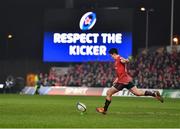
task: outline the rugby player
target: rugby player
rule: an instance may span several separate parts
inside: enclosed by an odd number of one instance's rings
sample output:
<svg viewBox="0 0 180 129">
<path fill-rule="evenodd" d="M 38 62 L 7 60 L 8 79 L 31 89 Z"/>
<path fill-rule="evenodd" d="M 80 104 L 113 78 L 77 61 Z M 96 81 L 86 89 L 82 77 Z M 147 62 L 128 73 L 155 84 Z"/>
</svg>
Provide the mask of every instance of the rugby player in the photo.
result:
<svg viewBox="0 0 180 129">
<path fill-rule="evenodd" d="M 106 99 L 105 102 L 104 107 L 100 107 L 96 108 L 96 111 L 103 114 L 106 114 L 107 111 L 112 99 L 112 95 L 121 90 L 124 88 L 126 88 L 132 93 L 137 96 L 151 96 L 157 99 L 158 100 L 163 103 L 163 99 L 159 92 L 160 91 L 153 91 L 153 92 L 148 90 L 144 91 L 137 88 L 138 87 L 134 85 L 132 77 L 127 73 L 126 64 L 127 62 L 128 64 L 129 60 L 122 57 L 118 54 L 118 50 L 115 48 L 111 48 L 109 51 L 109 53 L 114 60 L 115 60 L 114 65 L 114 66 L 116 73 L 117 76 L 113 83 L 112 87 L 107 91 Z"/>
</svg>

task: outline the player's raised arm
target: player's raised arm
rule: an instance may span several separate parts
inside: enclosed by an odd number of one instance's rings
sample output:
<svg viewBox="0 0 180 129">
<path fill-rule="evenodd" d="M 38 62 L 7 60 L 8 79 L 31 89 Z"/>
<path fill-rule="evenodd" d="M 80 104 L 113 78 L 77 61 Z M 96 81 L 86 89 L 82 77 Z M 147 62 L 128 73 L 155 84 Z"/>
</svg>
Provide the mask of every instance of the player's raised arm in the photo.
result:
<svg viewBox="0 0 180 129">
<path fill-rule="evenodd" d="M 122 57 L 121 56 L 120 61 L 123 63 L 129 63 L 129 59 L 126 59 Z"/>
</svg>

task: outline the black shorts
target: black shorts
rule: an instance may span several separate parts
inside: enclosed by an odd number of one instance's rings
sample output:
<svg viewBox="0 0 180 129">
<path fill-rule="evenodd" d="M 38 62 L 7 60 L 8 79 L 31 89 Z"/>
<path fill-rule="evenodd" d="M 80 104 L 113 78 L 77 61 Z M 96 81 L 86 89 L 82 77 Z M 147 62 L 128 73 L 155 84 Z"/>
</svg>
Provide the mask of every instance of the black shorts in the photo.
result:
<svg viewBox="0 0 180 129">
<path fill-rule="evenodd" d="M 133 82 L 129 82 L 128 84 L 117 83 L 113 84 L 113 87 L 117 89 L 119 91 L 123 89 L 124 88 L 130 89 L 135 86 Z"/>
</svg>

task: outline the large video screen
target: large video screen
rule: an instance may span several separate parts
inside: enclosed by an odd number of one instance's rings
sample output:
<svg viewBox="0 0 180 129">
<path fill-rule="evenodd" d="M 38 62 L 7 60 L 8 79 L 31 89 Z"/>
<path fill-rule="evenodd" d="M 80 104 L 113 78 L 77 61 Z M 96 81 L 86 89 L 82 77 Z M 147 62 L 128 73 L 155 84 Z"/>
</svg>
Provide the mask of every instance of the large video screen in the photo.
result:
<svg viewBox="0 0 180 129">
<path fill-rule="evenodd" d="M 44 18 L 44 40 L 43 57 L 43 61 L 48 62 L 72 62 L 107 61 L 112 61 L 112 59 L 108 53 L 109 49 L 114 48 L 118 49 L 120 55 L 126 58 L 132 55 L 132 9 L 126 9 L 112 10 L 108 9 L 88 10 L 83 10 L 83 11 L 71 9 L 54 9 L 52 10 L 46 10 Z"/>
</svg>

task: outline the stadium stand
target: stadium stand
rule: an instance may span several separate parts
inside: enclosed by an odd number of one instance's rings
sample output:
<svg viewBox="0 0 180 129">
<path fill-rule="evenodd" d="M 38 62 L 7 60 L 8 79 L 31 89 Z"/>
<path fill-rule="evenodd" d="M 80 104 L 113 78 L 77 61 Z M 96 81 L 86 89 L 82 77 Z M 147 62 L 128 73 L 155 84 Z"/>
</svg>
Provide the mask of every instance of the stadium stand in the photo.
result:
<svg viewBox="0 0 180 129">
<path fill-rule="evenodd" d="M 135 84 L 140 88 L 164 89 L 179 89 L 180 87 L 180 52 L 175 51 L 170 53 L 167 52 L 166 49 L 159 49 L 156 51 L 152 51 L 144 52 L 144 51 L 139 54 L 133 59 L 132 59 L 128 65 L 129 74 L 133 77 L 134 81 Z M 88 63 L 83 63 L 79 64 L 71 65 L 62 73 L 63 70 L 59 70 L 58 68 L 52 67 L 49 72 L 49 74 L 45 74 L 41 73 L 39 75 L 39 79 L 38 83 L 41 85 L 46 86 L 71 86 L 94 87 L 110 87 L 115 76 L 115 74 L 113 70 L 113 62 L 86 62 Z M 57 72 L 60 71 L 61 73 Z"/>
</svg>

